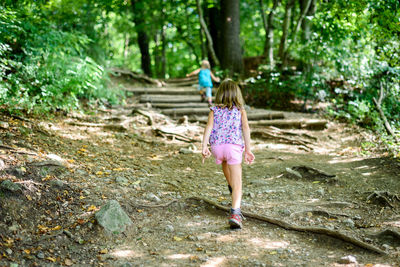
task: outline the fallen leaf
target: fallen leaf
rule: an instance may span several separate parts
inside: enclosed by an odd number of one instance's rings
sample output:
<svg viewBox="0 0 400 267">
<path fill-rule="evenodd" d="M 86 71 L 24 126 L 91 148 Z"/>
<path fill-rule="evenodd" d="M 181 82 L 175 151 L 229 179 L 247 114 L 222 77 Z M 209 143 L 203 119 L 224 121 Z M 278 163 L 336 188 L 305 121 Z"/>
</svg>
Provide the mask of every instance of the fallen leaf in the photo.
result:
<svg viewBox="0 0 400 267">
<path fill-rule="evenodd" d="M 89 206 L 87 210 L 88 212 L 93 211 L 97 211 L 98 209 L 96 206 L 92 205 L 90 206 Z"/>
<path fill-rule="evenodd" d="M 64 264 L 67 266 L 72 266 L 73 264 L 72 260 L 70 259 L 65 259 Z"/>
<path fill-rule="evenodd" d="M 108 253 L 108 249 L 103 249 L 98 252 L 101 254 L 107 254 Z"/>
<path fill-rule="evenodd" d="M 46 259 L 52 262 L 56 262 L 56 259 L 51 257 L 47 257 Z"/>
<path fill-rule="evenodd" d="M 97 174 L 95 175 L 99 175 L 98 176 L 105 174 L 101 171 L 99 171 L 95 173 Z"/>
<path fill-rule="evenodd" d="M 56 230 L 60 230 L 62 227 L 58 225 L 59 226 L 56 226 L 50 229 L 51 230 L 55 231 Z"/>
<path fill-rule="evenodd" d="M 26 195 L 26 197 L 30 202 L 32 199 L 33 198 L 29 195 Z"/>
<path fill-rule="evenodd" d="M 30 254 L 31 252 L 29 249 L 25 249 L 23 250 L 26 254 Z"/>
<path fill-rule="evenodd" d="M 268 254 L 273 255 L 277 254 L 277 251 L 272 251 Z"/>
<path fill-rule="evenodd" d="M 173 238 L 174 241 L 182 241 L 183 239 L 179 237 L 175 236 Z"/>
</svg>

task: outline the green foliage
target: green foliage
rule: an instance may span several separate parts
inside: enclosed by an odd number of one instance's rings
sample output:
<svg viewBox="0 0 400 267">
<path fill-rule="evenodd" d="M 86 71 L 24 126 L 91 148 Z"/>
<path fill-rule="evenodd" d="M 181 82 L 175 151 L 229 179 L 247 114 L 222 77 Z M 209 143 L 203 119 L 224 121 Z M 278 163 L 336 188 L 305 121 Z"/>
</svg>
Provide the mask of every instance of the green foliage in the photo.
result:
<svg viewBox="0 0 400 267">
<path fill-rule="evenodd" d="M 107 73 L 102 66 L 95 62 L 89 55 L 94 42 L 83 32 L 70 29 L 60 30 L 59 19 L 55 22 L 48 19 L 46 9 L 35 6 L 16 5 L 10 8 L 0 6 L 1 31 L 0 42 L 0 79 L 4 82 L 0 83 L 0 104 L 11 110 L 40 111 L 69 110 L 79 108 L 79 100 L 84 99 L 91 101 L 100 100 L 114 103 L 118 102 L 118 95 L 115 91 L 111 91 L 106 88 L 108 77 Z"/>
</svg>

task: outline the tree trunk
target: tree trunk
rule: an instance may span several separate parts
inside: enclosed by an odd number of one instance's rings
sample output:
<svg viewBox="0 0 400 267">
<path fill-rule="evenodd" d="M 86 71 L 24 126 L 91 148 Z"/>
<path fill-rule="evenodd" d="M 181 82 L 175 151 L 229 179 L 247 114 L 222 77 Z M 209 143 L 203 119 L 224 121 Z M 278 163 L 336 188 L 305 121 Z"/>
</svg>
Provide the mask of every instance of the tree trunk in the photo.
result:
<svg viewBox="0 0 400 267">
<path fill-rule="evenodd" d="M 209 32 L 206 24 L 204 20 L 201 3 L 201 0 L 196 0 L 199 17 L 201 27 L 206 36 L 208 46 L 208 50 L 211 55 L 212 60 L 213 60 L 216 65 L 220 65 L 219 61 L 215 53 L 213 46 L 213 41 L 211 36 Z"/>
<path fill-rule="evenodd" d="M 141 54 L 141 67 L 144 73 L 150 77 L 152 76 L 151 69 L 151 58 L 149 50 L 149 38 L 144 27 L 145 23 L 143 14 L 144 10 L 137 5 L 138 1 L 139 0 L 131 0 L 131 6 L 133 15 L 133 19 L 138 36 L 138 43 Z"/>
<path fill-rule="evenodd" d="M 214 7 L 206 9 L 206 13 L 207 17 L 205 18 L 213 41 L 213 45 L 217 58 L 221 60 L 223 51 L 221 36 L 222 26 L 221 12 L 220 11 L 215 5 Z M 215 62 L 210 62 L 211 66 L 215 66 Z"/>
<path fill-rule="evenodd" d="M 263 0 L 259 0 L 260 8 L 260 12 L 261 10 L 265 30 L 266 34 L 266 37 L 264 49 L 264 55 L 266 58 L 267 63 L 269 64 L 271 68 L 273 68 L 275 63 L 274 60 L 273 48 L 274 46 L 274 30 L 273 21 L 276 11 L 277 8 L 280 2 L 280 0 L 274 0 L 272 9 L 269 13 L 268 17 L 268 21 L 266 17 L 263 2 Z"/>
<path fill-rule="evenodd" d="M 243 73 L 243 65 L 242 54 L 239 35 L 240 33 L 240 27 L 239 0 L 221 0 L 221 7 L 223 23 L 223 29 L 222 33 L 223 39 L 223 54 L 222 67 L 225 69 L 229 69 L 231 74 L 236 73 Z"/>
<path fill-rule="evenodd" d="M 313 17 L 315 14 L 317 6 L 316 0 L 312 0 L 309 8 L 302 24 L 303 36 L 303 40 L 305 40 L 305 41 L 310 39 L 311 29 L 311 19 L 308 17 Z M 305 2 L 308 0 L 300 0 L 300 4 L 301 10 L 303 10 L 305 6 Z"/>
<path fill-rule="evenodd" d="M 293 44 L 296 42 L 297 38 L 297 34 L 301 27 L 304 19 L 306 15 L 307 14 L 311 4 L 313 0 L 305 0 L 303 8 L 300 13 L 300 15 L 297 22 L 295 29 L 293 33 L 293 36 L 291 44 Z"/>
<path fill-rule="evenodd" d="M 286 59 L 287 46 L 288 36 L 291 19 L 292 13 L 292 9 L 295 3 L 295 0 L 288 0 L 285 10 L 284 20 L 282 28 L 282 34 L 279 49 L 279 57 L 281 61 L 281 69 L 285 69 L 287 64 Z"/>
</svg>

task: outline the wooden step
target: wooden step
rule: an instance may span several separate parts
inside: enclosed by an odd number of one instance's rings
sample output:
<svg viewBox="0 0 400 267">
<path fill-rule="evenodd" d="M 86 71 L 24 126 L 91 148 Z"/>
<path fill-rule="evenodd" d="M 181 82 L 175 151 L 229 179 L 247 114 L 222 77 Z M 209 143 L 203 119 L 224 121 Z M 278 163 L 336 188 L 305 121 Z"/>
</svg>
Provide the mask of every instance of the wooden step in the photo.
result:
<svg viewBox="0 0 400 267">
<path fill-rule="evenodd" d="M 161 88 L 125 88 L 125 91 L 128 91 L 133 93 L 136 95 L 164 95 L 199 95 L 199 91 L 197 90 L 193 87 L 185 87 L 187 88 L 179 87 L 181 88 L 173 87 L 169 88 L 163 87 Z"/>
<path fill-rule="evenodd" d="M 259 119 L 266 120 L 271 120 L 280 119 L 284 118 L 284 114 L 282 112 L 266 111 L 261 112 L 259 111 L 249 111 L 247 114 L 249 122 L 251 120 L 261 120 Z M 172 113 L 171 115 L 180 116 L 184 115 L 188 115 L 189 117 L 189 121 L 194 122 L 198 121 L 201 122 L 206 123 L 207 121 L 207 116 L 209 111 L 208 110 L 206 114 L 198 112 L 198 114 L 194 113 L 186 114 L 179 114 L 179 112 Z"/>
<path fill-rule="evenodd" d="M 153 95 L 141 95 L 139 102 L 143 103 L 147 102 L 152 103 L 178 103 L 197 102 L 201 102 L 201 97 L 199 94 L 195 95 L 186 95 L 182 96 L 176 95 L 166 95 L 157 94 Z"/>
<path fill-rule="evenodd" d="M 208 107 L 208 103 L 204 102 L 190 102 L 186 103 L 154 103 L 150 105 L 154 108 L 165 109 L 170 109 L 189 108 L 206 108 Z"/>
</svg>

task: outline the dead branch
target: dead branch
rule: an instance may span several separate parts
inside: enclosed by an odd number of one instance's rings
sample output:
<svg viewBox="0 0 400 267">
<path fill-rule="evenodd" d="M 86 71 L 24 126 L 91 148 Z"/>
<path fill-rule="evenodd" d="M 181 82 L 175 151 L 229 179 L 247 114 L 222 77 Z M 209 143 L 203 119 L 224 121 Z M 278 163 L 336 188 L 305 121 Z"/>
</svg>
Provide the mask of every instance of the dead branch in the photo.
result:
<svg viewBox="0 0 400 267">
<path fill-rule="evenodd" d="M 127 128 L 122 125 L 118 124 L 106 124 L 90 123 L 78 122 L 74 122 L 70 121 L 72 122 L 66 122 L 67 124 L 75 126 L 93 127 L 102 127 L 105 129 L 116 131 L 120 131 L 122 132 L 127 130 Z"/>
<path fill-rule="evenodd" d="M 256 138 L 267 139 L 277 139 L 285 143 L 296 145 L 300 145 L 305 147 L 310 150 L 313 150 L 313 148 L 307 145 L 311 143 L 311 142 L 304 140 L 299 140 L 286 137 L 270 132 L 266 130 L 253 130 L 251 133 L 252 137 Z"/>
<path fill-rule="evenodd" d="M 0 145 L 0 149 L 1 148 L 5 149 L 10 150 L 11 153 L 20 154 L 24 154 L 28 155 L 37 156 L 37 153 L 33 152 L 22 151 L 20 150 L 15 150 L 17 149 L 6 145 Z"/>
<path fill-rule="evenodd" d="M 367 197 L 367 201 L 372 201 L 377 204 L 382 204 L 380 205 L 388 206 L 392 208 L 394 208 L 394 206 L 392 203 L 396 201 L 400 201 L 400 197 L 398 195 L 392 194 L 386 191 L 374 191 Z"/>
<path fill-rule="evenodd" d="M 302 165 L 298 166 L 295 166 L 291 168 L 296 171 L 301 173 L 303 177 L 310 178 L 321 178 L 325 179 L 329 178 L 333 178 L 337 175 L 331 174 L 329 174 L 322 171 L 308 166 Z"/>
<path fill-rule="evenodd" d="M 154 124 L 152 116 L 141 110 L 136 108 L 133 109 L 131 114 L 134 115 L 138 114 L 143 116 L 147 118 L 148 122 L 147 124 L 150 126 L 152 126 Z"/>
<path fill-rule="evenodd" d="M 379 248 L 364 242 L 360 240 L 353 237 L 348 236 L 338 231 L 332 230 L 326 228 L 318 227 L 300 226 L 288 223 L 284 221 L 278 219 L 260 215 L 248 212 L 242 211 L 242 214 L 248 218 L 252 218 L 258 220 L 270 223 L 278 226 L 287 230 L 292 230 L 302 232 L 307 232 L 319 234 L 323 234 L 349 243 L 354 245 L 379 254 L 386 255 L 388 254 Z M 230 211 L 231 208 L 220 205 L 217 203 L 210 200 L 198 197 L 191 197 L 187 199 L 192 199 L 198 201 L 202 201 L 219 209 L 225 211 Z"/>
<path fill-rule="evenodd" d="M 179 202 L 177 201 L 179 200 L 175 199 L 171 201 L 166 203 L 155 205 L 138 204 L 134 204 L 131 206 L 135 207 L 152 208 L 166 207 L 176 202 Z"/>
</svg>

